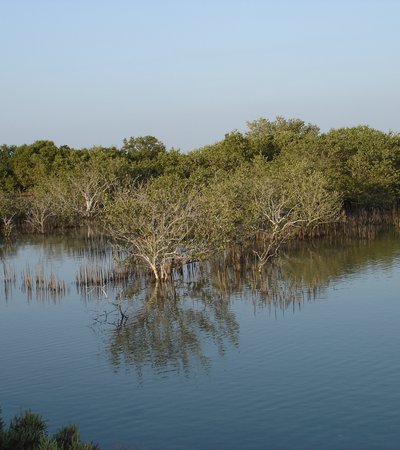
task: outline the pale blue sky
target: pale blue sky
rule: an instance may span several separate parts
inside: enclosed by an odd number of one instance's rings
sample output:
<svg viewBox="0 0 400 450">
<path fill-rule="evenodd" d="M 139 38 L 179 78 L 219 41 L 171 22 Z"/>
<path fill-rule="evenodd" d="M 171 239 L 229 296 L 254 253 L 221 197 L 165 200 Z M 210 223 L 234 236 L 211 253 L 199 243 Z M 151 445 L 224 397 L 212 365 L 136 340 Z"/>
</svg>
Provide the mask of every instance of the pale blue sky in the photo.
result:
<svg viewBox="0 0 400 450">
<path fill-rule="evenodd" d="M 300 118 L 319 125 L 324 130 L 334 127 L 367 124 L 379 129 L 400 131 L 400 0 L 185 0 L 50 0 L 0 0 L 0 143 L 19 144 L 45 139 L 76 147 L 99 145 L 120 145 L 124 137 L 152 134 L 167 144 L 186 151 L 222 139 L 225 133 L 234 129 L 245 130 L 246 121 L 262 117 L 273 118 L 277 115 Z"/>
</svg>

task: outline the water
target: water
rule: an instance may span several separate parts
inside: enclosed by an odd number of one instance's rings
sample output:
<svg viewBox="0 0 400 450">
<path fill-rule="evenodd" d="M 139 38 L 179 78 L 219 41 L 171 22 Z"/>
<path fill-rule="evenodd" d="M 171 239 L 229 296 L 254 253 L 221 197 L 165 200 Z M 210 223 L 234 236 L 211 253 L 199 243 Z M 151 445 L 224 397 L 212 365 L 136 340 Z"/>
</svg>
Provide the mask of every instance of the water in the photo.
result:
<svg viewBox="0 0 400 450">
<path fill-rule="evenodd" d="M 246 448 L 301 449 L 398 448 L 400 440 L 400 332 L 400 240 L 395 233 L 384 233 L 372 241 L 343 241 L 303 244 L 284 255 L 271 273 L 269 294 L 263 292 L 263 284 L 249 272 L 240 275 L 230 270 L 221 278 L 211 266 L 204 282 L 179 286 L 174 296 L 170 291 L 156 294 L 139 280 L 128 286 L 106 286 L 77 291 L 74 278 L 83 264 L 111 265 L 110 255 L 99 242 L 80 236 L 18 239 L 13 245 L 2 245 L 1 255 L 10 271 L 16 273 L 16 281 L 6 286 L 1 279 L 0 306 L 0 402 L 5 420 L 28 408 L 48 418 L 50 432 L 72 421 L 79 424 L 83 440 L 99 442 L 102 448 L 169 449 L 241 449 Z M 20 277 L 28 262 L 32 274 L 37 266 L 65 281 L 67 291 L 60 295 L 24 290 Z M 128 317 L 125 322 L 112 303 L 119 304 Z M 283 289 L 271 299 L 273 286 Z"/>
</svg>

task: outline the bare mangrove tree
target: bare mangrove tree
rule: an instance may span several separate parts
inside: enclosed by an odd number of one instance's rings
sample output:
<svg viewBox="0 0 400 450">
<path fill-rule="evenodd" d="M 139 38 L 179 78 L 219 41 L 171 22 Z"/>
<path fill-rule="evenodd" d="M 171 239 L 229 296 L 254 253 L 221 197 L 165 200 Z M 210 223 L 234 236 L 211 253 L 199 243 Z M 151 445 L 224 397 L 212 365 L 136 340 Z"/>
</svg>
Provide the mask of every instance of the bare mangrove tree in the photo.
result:
<svg viewBox="0 0 400 450">
<path fill-rule="evenodd" d="M 259 262 L 259 271 L 272 258 L 277 255 L 282 245 L 297 236 L 306 234 L 319 225 L 337 220 L 340 214 L 341 206 L 341 200 L 338 193 L 329 188 L 327 181 L 321 172 L 307 166 L 301 161 L 294 161 L 284 164 L 271 164 L 267 166 L 262 162 L 255 172 L 251 206 L 254 232 L 259 242 L 261 241 L 261 250 L 254 250 Z"/>
<path fill-rule="evenodd" d="M 121 244 L 126 252 L 137 260 L 145 264 L 151 271 L 156 281 L 165 280 L 170 277 L 173 269 L 193 260 L 201 251 L 201 246 L 197 240 L 194 232 L 196 221 L 196 194 L 194 190 L 189 188 L 188 184 L 174 177 L 161 177 L 155 180 L 118 192 L 112 200 L 107 203 L 103 216 L 104 222 L 111 235 Z"/>
</svg>

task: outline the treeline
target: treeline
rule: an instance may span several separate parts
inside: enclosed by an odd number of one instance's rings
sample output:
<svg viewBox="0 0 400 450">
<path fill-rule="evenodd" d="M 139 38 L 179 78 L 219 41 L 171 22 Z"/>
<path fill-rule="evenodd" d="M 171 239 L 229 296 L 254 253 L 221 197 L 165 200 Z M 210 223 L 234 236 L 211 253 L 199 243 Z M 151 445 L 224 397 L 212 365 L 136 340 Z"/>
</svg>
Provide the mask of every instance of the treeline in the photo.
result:
<svg viewBox="0 0 400 450">
<path fill-rule="evenodd" d="M 377 208 L 388 209 L 398 204 L 400 190 L 400 134 L 380 132 L 367 126 L 334 129 L 322 134 L 318 127 L 300 120 L 278 117 L 273 121 L 261 118 L 249 123 L 245 133 L 236 131 L 226 134 L 223 140 L 185 154 L 175 149 L 167 149 L 163 143 L 151 136 L 124 139 L 122 147 L 75 149 L 64 146 L 58 147 L 51 141 L 38 141 L 30 145 L 0 147 L 0 215 L 3 233 L 10 234 L 15 224 L 32 231 L 43 233 L 56 227 L 78 226 L 88 220 L 101 223 L 136 257 L 144 261 L 161 279 L 171 264 L 217 251 L 231 244 L 241 244 L 256 240 L 263 244 L 255 251 L 261 261 L 265 261 L 278 250 L 282 243 L 300 233 L 305 233 L 319 224 L 336 220 L 341 210 Z"/>
</svg>

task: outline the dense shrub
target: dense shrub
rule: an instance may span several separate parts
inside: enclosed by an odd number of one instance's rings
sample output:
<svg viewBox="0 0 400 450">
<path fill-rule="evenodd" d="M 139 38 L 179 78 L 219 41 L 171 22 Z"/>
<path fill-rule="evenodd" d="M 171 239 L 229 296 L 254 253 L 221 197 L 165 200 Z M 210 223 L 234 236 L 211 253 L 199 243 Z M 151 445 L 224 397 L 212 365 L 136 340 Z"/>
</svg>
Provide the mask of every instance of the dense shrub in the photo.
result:
<svg viewBox="0 0 400 450">
<path fill-rule="evenodd" d="M 52 437 L 48 434 L 46 421 L 39 415 L 28 410 L 14 417 L 10 422 L 8 428 L 0 416 L 0 450 L 95 450 L 99 448 L 97 445 L 90 443 L 85 443 L 81 441 L 79 431 L 77 425 L 69 425 L 59 429 Z"/>
</svg>

